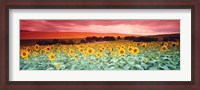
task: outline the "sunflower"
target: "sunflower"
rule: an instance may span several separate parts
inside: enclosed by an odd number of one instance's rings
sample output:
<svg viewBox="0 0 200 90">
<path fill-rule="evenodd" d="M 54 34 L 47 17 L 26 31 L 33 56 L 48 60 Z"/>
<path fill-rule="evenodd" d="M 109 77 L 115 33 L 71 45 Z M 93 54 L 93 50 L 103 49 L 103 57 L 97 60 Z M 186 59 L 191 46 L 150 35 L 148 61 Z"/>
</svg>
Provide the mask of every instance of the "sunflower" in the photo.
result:
<svg viewBox="0 0 200 90">
<path fill-rule="evenodd" d="M 60 64 L 58 63 L 55 65 L 57 70 L 58 69 L 60 68 Z"/>
<path fill-rule="evenodd" d="M 142 43 L 142 46 L 143 48 L 147 46 L 147 44 L 146 43 Z"/>
<path fill-rule="evenodd" d="M 80 45 L 80 48 L 84 48 L 86 46 Z"/>
<path fill-rule="evenodd" d="M 125 49 L 127 47 L 125 45 L 121 45 L 121 48 Z"/>
<path fill-rule="evenodd" d="M 109 50 L 109 46 L 107 44 L 106 46 L 106 50 Z"/>
<path fill-rule="evenodd" d="M 78 54 L 77 56 L 76 54 L 74 57 L 75 60 L 78 60 L 79 58 Z"/>
<path fill-rule="evenodd" d="M 33 52 L 33 56 L 38 56 L 38 52 Z"/>
<path fill-rule="evenodd" d="M 97 52 L 96 55 L 97 58 L 100 58 L 103 54 L 101 52 Z"/>
<path fill-rule="evenodd" d="M 84 57 L 87 57 L 88 56 L 86 52 L 86 50 L 83 54 Z"/>
<path fill-rule="evenodd" d="M 82 53 L 83 51 L 84 53 L 84 49 L 80 47 L 79 49 L 78 47 L 78 51 Z"/>
<path fill-rule="evenodd" d="M 37 43 L 34 47 L 35 51 L 38 51 L 40 47 Z"/>
<path fill-rule="evenodd" d="M 118 52 L 120 56 L 124 56 L 126 53 L 125 49 L 121 48 L 118 50 Z"/>
<path fill-rule="evenodd" d="M 26 58 L 24 59 L 28 60 L 29 52 L 28 52 L 24 50 L 22 50 L 20 54 L 22 58 Z"/>
<path fill-rule="evenodd" d="M 120 45 L 118 45 L 114 46 L 118 49 L 120 49 Z"/>
<path fill-rule="evenodd" d="M 103 47 L 100 49 L 105 50 L 105 48 Z"/>
<path fill-rule="evenodd" d="M 49 57 L 49 59 L 51 62 L 55 60 L 55 55 L 52 53 L 50 53 L 48 57 Z"/>
<path fill-rule="evenodd" d="M 114 57 L 115 56 L 115 52 L 111 52 L 111 56 Z"/>
<path fill-rule="evenodd" d="M 102 50 L 104 49 L 100 48 L 97 50 L 102 53 L 104 51 Z"/>
<path fill-rule="evenodd" d="M 164 52 L 168 51 L 167 45 L 166 47 L 165 45 L 161 47 L 161 51 Z"/>
<path fill-rule="evenodd" d="M 65 54 L 67 58 L 68 57 L 71 55 L 68 53 Z"/>
<path fill-rule="evenodd" d="M 172 42 L 171 46 L 174 47 L 178 46 L 178 43 L 174 42 Z"/>
<path fill-rule="evenodd" d="M 89 47 L 86 52 L 87 55 L 92 55 L 95 51 L 93 48 Z"/>
<path fill-rule="evenodd" d="M 114 48 L 110 47 L 107 49 L 111 52 L 114 50 L 112 49 Z"/>
<path fill-rule="evenodd" d="M 73 55 L 74 54 L 74 50 L 72 49 L 70 49 L 68 53 L 70 54 L 68 55 Z"/>
<path fill-rule="evenodd" d="M 144 61 L 144 63 L 148 63 L 149 59 L 148 61 L 148 58 L 145 58 Z"/>
<path fill-rule="evenodd" d="M 128 46 L 127 50 L 128 50 L 129 53 L 132 53 L 132 50 L 135 48 L 132 46 Z"/>
<path fill-rule="evenodd" d="M 30 47 L 26 47 L 26 50 L 29 54 L 31 51 Z"/>
<path fill-rule="evenodd" d="M 80 48 L 80 45 L 75 45 L 76 48 Z"/>
<path fill-rule="evenodd" d="M 167 46 L 168 46 L 168 43 L 166 42 L 162 45 Z"/>
<path fill-rule="evenodd" d="M 67 49 L 66 47 L 62 47 L 62 50 L 65 54 Z"/>
<path fill-rule="evenodd" d="M 134 45 L 129 44 L 128 47 L 132 47 Z"/>
<path fill-rule="evenodd" d="M 139 51 L 138 47 L 136 47 L 132 50 L 132 54 L 136 55 L 137 53 L 138 55 Z"/>
<path fill-rule="evenodd" d="M 46 49 L 42 49 L 38 52 L 41 54 L 42 54 L 47 51 L 46 50 Z"/>
<path fill-rule="evenodd" d="M 45 49 L 45 52 L 50 52 L 50 47 L 48 45 Z"/>
</svg>

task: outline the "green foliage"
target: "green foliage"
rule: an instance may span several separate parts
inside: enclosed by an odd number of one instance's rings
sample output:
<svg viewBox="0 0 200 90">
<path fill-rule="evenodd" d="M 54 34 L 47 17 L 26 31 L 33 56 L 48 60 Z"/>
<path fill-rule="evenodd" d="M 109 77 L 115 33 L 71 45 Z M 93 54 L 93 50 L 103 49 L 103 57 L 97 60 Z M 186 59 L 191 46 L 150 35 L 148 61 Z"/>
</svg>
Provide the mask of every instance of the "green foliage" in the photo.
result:
<svg viewBox="0 0 200 90">
<path fill-rule="evenodd" d="M 29 60 L 27 60 L 21 57 L 20 60 L 20 70 L 180 70 L 180 52 L 179 47 L 169 47 L 169 51 L 165 52 L 160 51 L 160 47 L 161 47 L 160 43 L 156 42 L 153 42 L 154 46 L 148 47 L 142 47 L 138 46 L 140 51 L 137 55 L 133 55 L 127 52 L 125 56 L 119 56 L 117 51 L 115 51 L 115 53 L 117 55 L 111 56 L 111 52 L 105 50 L 102 57 L 98 58 L 94 55 L 96 54 L 86 56 L 80 52 L 76 51 L 74 55 L 78 55 L 80 57 L 77 59 L 75 59 L 74 56 L 67 56 L 66 58 L 66 54 L 61 51 L 55 51 L 57 50 L 61 50 L 61 45 L 59 45 L 53 46 L 57 49 L 53 49 L 56 54 L 56 59 L 51 62 L 48 57 L 48 53 L 43 52 L 36 56 L 33 56 L 31 52 L 31 55 L 30 53 Z M 133 42 L 137 44 L 140 42 Z"/>
</svg>

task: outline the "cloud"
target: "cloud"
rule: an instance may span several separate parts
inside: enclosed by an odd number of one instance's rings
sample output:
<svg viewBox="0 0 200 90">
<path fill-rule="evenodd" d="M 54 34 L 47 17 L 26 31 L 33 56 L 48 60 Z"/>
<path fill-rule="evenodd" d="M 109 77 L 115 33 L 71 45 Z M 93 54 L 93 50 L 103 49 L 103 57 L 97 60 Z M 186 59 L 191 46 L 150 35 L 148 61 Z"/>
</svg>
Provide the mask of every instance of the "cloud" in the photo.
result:
<svg viewBox="0 0 200 90">
<path fill-rule="evenodd" d="M 169 33 L 175 33 L 180 32 L 180 21 L 178 20 L 20 20 L 20 30 L 34 31 L 47 32 L 87 32 L 106 33 L 115 33 L 134 34 L 147 34 L 164 33 L 162 34 Z"/>
</svg>

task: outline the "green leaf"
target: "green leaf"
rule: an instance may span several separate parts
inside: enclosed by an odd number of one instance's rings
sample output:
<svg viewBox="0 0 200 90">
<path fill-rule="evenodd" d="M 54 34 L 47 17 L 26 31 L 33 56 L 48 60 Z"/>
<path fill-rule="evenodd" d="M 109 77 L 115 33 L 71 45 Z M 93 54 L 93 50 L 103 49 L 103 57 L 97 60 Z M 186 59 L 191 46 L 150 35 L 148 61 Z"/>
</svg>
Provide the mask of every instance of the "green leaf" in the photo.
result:
<svg viewBox="0 0 200 90">
<path fill-rule="evenodd" d="M 157 70 L 157 67 L 151 67 L 150 70 Z"/>
<path fill-rule="evenodd" d="M 21 69 L 24 70 L 25 70 L 29 68 L 29 64 L 27 64 Z"/>
<path fill-rule="evenodd" d="M 169 68 L 165 65 L 166 66 L 161 66 L 161 68 L 165 70 L 169 70 Z"/>
</svg>

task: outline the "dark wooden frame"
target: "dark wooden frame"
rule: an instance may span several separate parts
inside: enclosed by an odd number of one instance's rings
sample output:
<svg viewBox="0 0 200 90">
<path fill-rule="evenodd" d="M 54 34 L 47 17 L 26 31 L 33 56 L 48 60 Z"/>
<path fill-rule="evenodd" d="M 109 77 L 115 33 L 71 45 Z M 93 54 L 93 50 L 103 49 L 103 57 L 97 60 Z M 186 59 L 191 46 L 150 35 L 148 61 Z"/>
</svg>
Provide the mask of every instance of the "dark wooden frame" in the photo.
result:
<svg viewBox="0 0 200 90">
<path fill-rule="evenodd" d="M 199 55 L 198 57 L 199 51 L 199 17 L 199 4 L 198 0 L 177 0 L 173 1 L 169 0 L 156 1 L 154 0 L 150 1 L 144 0 L 139 1 L 135 0 L 131 1 L 132 0 L 124 0 L 126 1 L 119 0 L 115 2 L 113 1 L 104 1 L 106 0 L 98 1 L 89 1 L 87 0 L 87 2 L 78 1 L 52 2 L 42 2 L 34 1 L 36 2 L 31 1 L 25 2 L 9 2 L 5 1 L 1 2 L 1 58 L 1 68 L 0 73 L 1 71 L 0 78 L 0 89 L 51 89 L 49 88 L 56 89 L 107 89 L 105 88 L 114 89 L 128 89 L 147 90 L 145 89 L 152 90 L 161 90 L 159 89 L 166 90 L 200 90 L 199 83 Z M 64 8 L 68 9 L 191 9 L 192 11 L 192 44 L 191 42 L 192 48 L 192 81 L 190 82 L 178 82 L 180 81 L 172 82 L 167 82 L 163 81 L 159 82 L 154 82 L 138 81 L 140 82 L 116 81 L 107 82 L 105 81 L 101 82 L 97 81 L 86 81 L 88 82 L 80 81 L 73 81 L 59 82 L 60 81 L 53 82 L 55 81 L 49 82 L 45 81 L 41 82 L 36 82 L 28 81 L 24 82 L 20 81 L 9 81 L 9 25 L 9 9 L 40 9 L 42 8 L 49 9 L 53 8 L 54 9 L 60 9 Z"/>
</svg>

